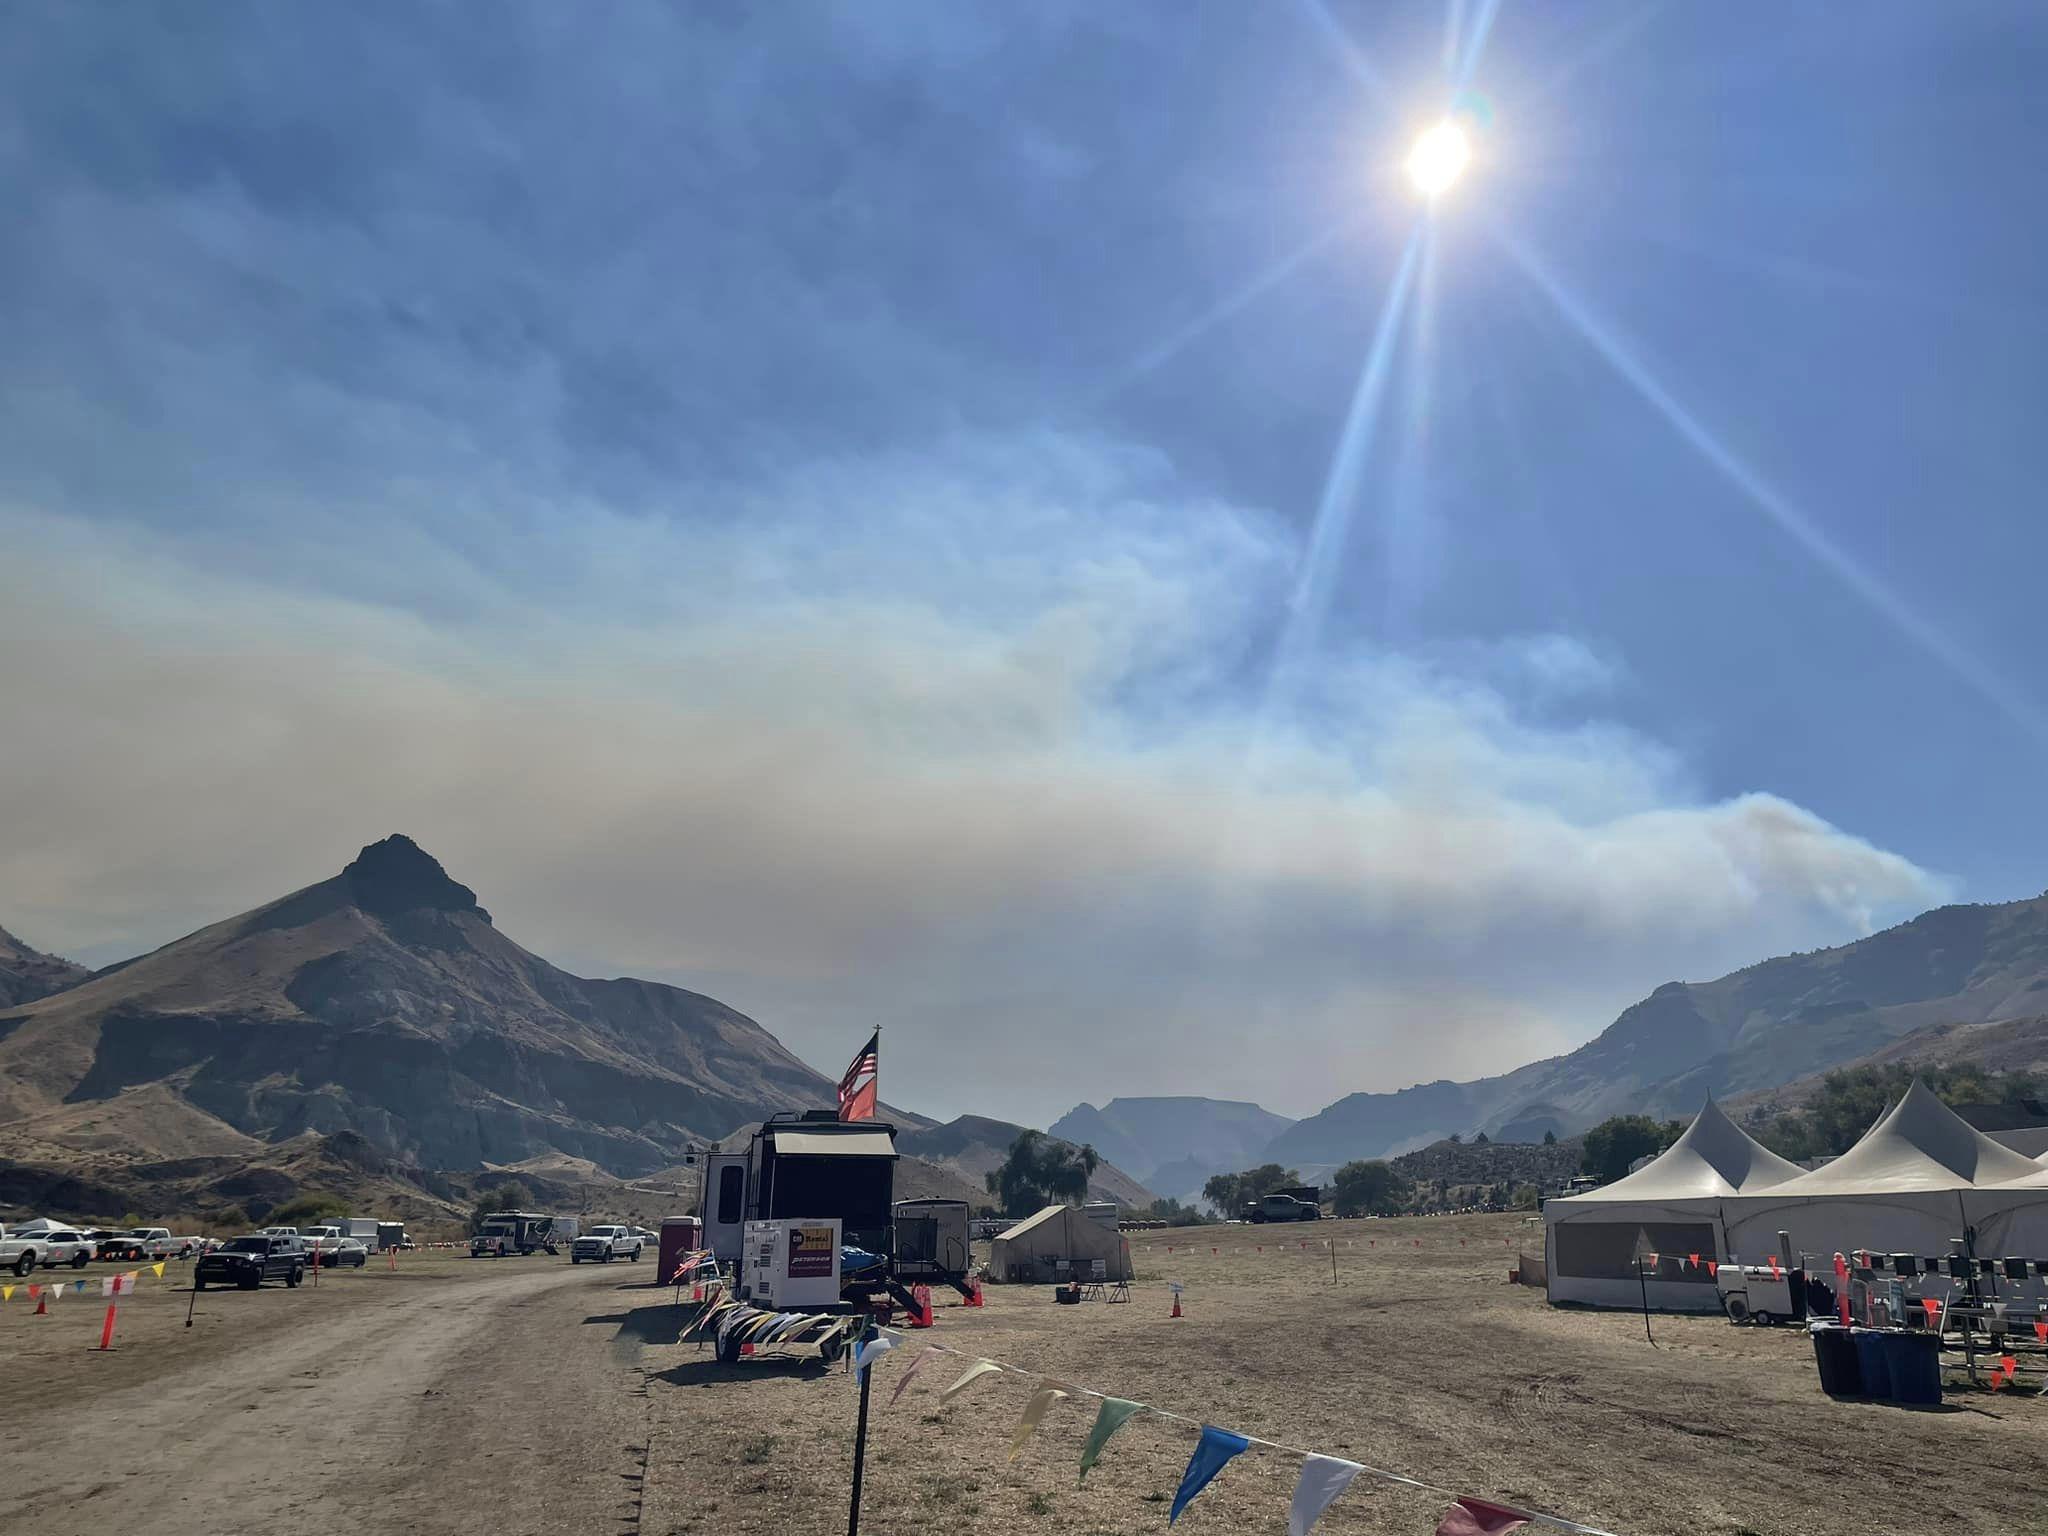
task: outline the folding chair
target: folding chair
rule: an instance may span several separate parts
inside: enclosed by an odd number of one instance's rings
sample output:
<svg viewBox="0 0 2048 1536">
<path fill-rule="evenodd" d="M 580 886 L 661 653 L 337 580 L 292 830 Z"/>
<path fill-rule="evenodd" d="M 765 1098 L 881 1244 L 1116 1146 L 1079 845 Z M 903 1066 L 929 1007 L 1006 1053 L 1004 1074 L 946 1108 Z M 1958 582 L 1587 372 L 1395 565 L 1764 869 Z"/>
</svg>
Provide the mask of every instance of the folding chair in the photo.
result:
<svg viewBox="0 0 2048 1536">
<path fill-rule="evenodd" d="M 1089 1282 L 1083 1292 L 1083 1299 L 1103 1299 L 1105 1294 L 1106 1266 L 1102 1259 L 1090 1260 Z"/>
<path fill-rule="evenodd" d="M 1131 1301 L 1128 1279 L 1121 1274 L 1110 1287 L 1105 1300 L 1110 1303 Z M 1097 1260 L 1096 1267 L 1099 1275 L 1104 1265 Z"/>
</svg>

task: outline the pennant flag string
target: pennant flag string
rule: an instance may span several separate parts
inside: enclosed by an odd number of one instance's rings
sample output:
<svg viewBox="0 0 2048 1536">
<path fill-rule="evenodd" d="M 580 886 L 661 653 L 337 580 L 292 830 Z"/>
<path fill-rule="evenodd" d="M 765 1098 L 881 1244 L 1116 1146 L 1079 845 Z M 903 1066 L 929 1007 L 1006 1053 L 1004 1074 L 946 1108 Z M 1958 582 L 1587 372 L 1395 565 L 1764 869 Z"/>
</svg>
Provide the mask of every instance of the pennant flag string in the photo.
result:
<svg viewBox="0 0 2048 1536">
<path fill-rule="evenodd" d="M 1057 1383 L 1064 1391 L 1100 1400 L 1102 1407 L 1083 1453 L 1081 1477 L 1096 1463 L 1103 1445 L 1127 1420 L 1140 1412 L 1200 1430 L 1211 1428 L 1201 1420 L 1152 1405 L 1119 1398 L 1095 1389 L 1062 1381 Z M 974 1362 L 941 1396 L 945 1401 L 986 1374 L 1007 1373 L 1049 1384 L 1051 1379 L 1037 1372 L 931 1342 L 925 1354 L 943 1353 Z M 1466 1508 L 1505 1509 L 1427 1482 L 1367 1464 L 1350 1464 L 1373 1479 L 1436 1494 L 1456 1504 L 1464 1499 Z M 1616 1536 L 1613 1532 L 1538 1511 L 1508 1510 L 1515 1519 L 1584 1536 Z M 1257 1435 L 1235 1435 L 1252 1445 L 1305 1459 L 1335 1460 L 1303 1448 Z"/>
<path fill-rule="evenodd" d="M 1339 1458 L 1312 1454 L 1305 1459 L 1290 1509 L 1288 1536 L 1308 1536 L 1315 1523 L 1364 1468 L 1360 1464 Z"/>
</svg>

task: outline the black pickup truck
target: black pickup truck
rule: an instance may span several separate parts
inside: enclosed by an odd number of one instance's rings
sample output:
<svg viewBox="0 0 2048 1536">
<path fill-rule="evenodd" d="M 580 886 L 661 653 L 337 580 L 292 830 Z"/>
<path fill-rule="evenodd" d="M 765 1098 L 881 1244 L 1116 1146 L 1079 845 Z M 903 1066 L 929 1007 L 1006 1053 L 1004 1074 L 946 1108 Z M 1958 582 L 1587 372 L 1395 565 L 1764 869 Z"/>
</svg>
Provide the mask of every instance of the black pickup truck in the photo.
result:
<svg viewBox="0 0 2048 1536">
<path fill-rule="evenodd" d="M 281 1279 L 289 1288 L 300 1285 L 307 1265 L 307 1255 L 299 1239 L 290 1237 L 246 1236 L 233 1239 L 197 1260 L 194 1272 L 194 1289 L 205 1290 L 209 1284 L 232 1285 L 245 1290 L 255 1290 L 265 1279 Z"/>
</svg>

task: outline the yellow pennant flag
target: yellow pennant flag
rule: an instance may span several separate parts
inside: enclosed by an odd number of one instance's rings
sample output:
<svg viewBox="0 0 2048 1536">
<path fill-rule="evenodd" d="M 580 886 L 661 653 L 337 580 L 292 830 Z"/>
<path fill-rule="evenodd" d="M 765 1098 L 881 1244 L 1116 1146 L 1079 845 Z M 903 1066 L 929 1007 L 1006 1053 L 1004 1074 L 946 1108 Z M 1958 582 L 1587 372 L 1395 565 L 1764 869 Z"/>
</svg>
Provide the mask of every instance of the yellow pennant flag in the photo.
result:
<svg viewBox="0 0 2048 1536">
<path fill-rule="evenodd" d="M 967 1368 L 960 1377 L 942 1392 L 941 1401 L 949 1401 L 963 1390 L 986 1374 L 1001 1372 L 1001 1367 L 985 1359 L 976 1361 Z"/>
<path fill-rule="evenodd" d="M 16 1287 L 13 1285 L 0 1286 L 0 1301 L 4 1301 L 11 1300 L 13 1294 Z"/>
<path fill-rule="evenodd" d="M 166 1265 L 165 1261 L 160 1260 L 151 1266 L 152 1271 L 155 1276 L 160 1279 L 162 1278 Z"/>
<path fill-rule="evenodd" d="M 1052 1386 L 1044 1386 L 1034 1392 L 1025 1407 L 1008 1452 L 1008 1460 L 1015 1460 L 1025 1444 L 1038 1427 L 1045 1413 L 1052 1404 L 1067 1397 L 1068 1392 Z"/>
</svg>

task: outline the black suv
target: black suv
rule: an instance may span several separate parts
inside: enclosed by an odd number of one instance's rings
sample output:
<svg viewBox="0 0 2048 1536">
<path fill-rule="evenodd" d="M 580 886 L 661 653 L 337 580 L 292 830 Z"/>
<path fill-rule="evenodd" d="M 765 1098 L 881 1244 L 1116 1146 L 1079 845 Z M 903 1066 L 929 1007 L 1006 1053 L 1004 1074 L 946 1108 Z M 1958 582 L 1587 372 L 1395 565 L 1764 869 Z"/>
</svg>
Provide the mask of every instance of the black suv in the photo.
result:
<svg viewBox="0 0 2048 1536">
<path fill-rule="evenodd" d="M 197 1260 L 194 1272 L 194 1289 L 205 1290 L 209 1283 L 232 1284 L 243 1290 L 254 1290 L 266 1279 L 281 1279 L 289 1288 L 300 1285 L 307 1263 L 305 1251 L 297 1239 L 286 1237 L 247 1236 L 235 1238 Z"/>
</svg>

